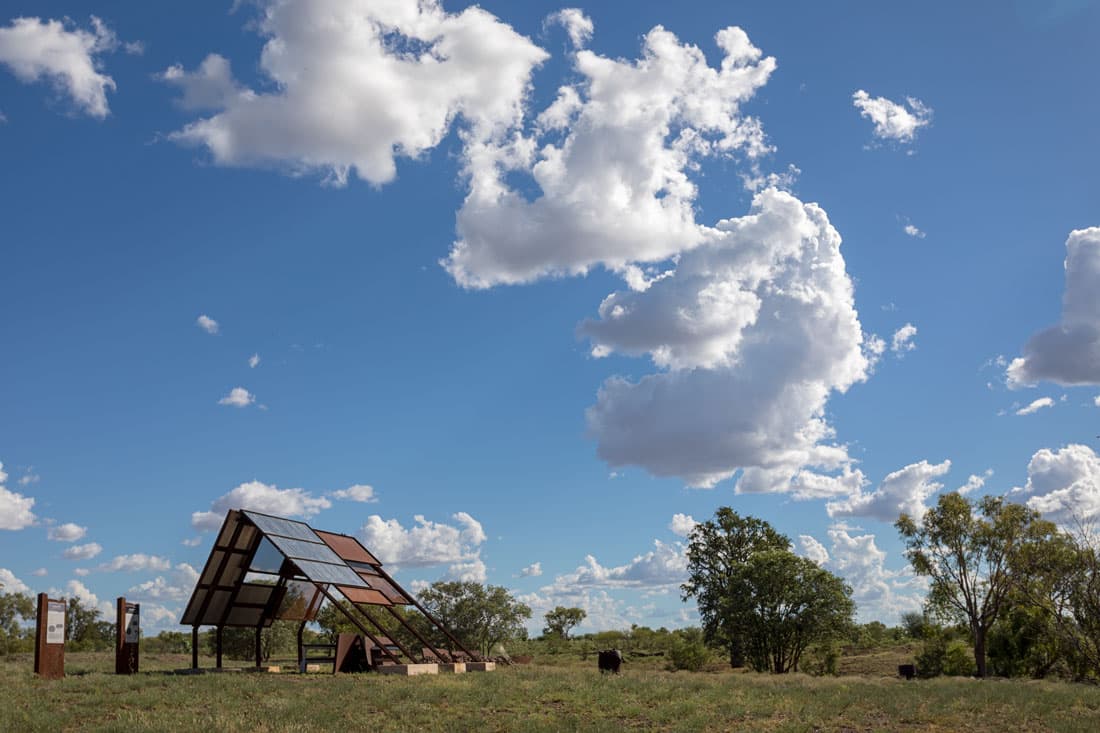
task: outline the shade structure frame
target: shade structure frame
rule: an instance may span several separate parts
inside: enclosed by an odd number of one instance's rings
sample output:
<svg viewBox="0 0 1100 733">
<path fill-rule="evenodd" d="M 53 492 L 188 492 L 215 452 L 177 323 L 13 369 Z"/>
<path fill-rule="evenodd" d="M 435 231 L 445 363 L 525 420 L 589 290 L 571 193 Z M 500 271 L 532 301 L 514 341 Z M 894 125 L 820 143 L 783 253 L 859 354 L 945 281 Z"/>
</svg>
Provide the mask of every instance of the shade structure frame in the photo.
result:
<svg viewBox="0 0 1100 733">
<path fill-rule="evenodd" d="M 411 652 L 395 640 L 381 641 L 350 614 L 350 609 L 358 610 L 374 628 L 385 630 L 367 610 L 371 606 L 383 607 L 417 637 L 438 659 L 445 655 L 427 643 L 392 606 L 412 605 L 455 646 L 473 658 L 478 658 L 388 574 L 377 557 L 350 535 L 316 530 L 304 522 L 244 509 L 228 511 L 181 619 L 181 624 L 193 627 L 193 638 L 200 626 L 214 626 L 217 630 L 219 667 L 221 658 L 221 631 L 223 627 L 254 628 L 258 631 L 281 618 L 307 623 L 314 618 L 325 600 L 334 603 L 393 662 L 399 661 L 389 647 L 390 643 L 412 660 Z M 303 603 L 283 608 L 292 583 L 314 588 Z M 266 548 L 262 567 L 256 565 L 260 548 L 269 545 L 277 554 Z M 271 592 L 257 596 L 256 589 L 270 583 Z M 256 575 L 271 579 L 265 582 L 255 582 Z M 344 608 L 338 599 L 343 598 L 351 608 Z M 301 608 L 290 616 L 289 608 Z"/>
</svg>

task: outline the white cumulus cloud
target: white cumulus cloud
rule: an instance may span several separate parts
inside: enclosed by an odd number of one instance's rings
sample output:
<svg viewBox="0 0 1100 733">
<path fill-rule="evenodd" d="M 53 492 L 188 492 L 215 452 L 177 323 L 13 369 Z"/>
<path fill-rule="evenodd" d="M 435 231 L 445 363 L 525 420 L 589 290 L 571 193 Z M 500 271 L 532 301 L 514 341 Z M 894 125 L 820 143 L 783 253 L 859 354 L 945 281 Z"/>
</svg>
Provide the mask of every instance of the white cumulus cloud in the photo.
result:
<svg viewBox="0 0 1100 733">
<path fill-rule="evenodd" d="M 889 523 L 895 522 L 901 513 L 906 513 L 919 522 L 927 509 L 925 502 L 944 486 L 935 480 L 950 471 L 951 463 L 948 459 L 939 464 L 930 464 L 926 459 L 916 463 L 908 465 L 887 475 L 874 492 L 860 492 L 849 498 L 828 503 L 826 508 L 829 517 L 867 517 Z"/>
<path fill-rule="evenodd" d="M 377 515 L 370 516 L 359 532 L 364 545 L 383 562 L 402 567 L 424 567 L 440 565 L 448 565 L 447 578 L 485 582 L 486 568 L 480 557 L 480 547 L 487 539 L 481 524 L 465 511 L 452 515 L 455 525 L 431 521 L 420 515 L 414 516 L 414 526 L 405 529 L 397 519 L 385 520 Z"/>
<path fill-rule="evenodd" d="M 574 48 L 578 49 L 583 48 L 593 35 L 594 25 L 591 19 L 581 10 L 577 8 L 565 8 L 548 16 L 545 22 L 559 24 L 564 27 Z"/>
<path fill-rule="evenodd" d="M 535 562 L 521 569 L 520 573 L 521 577 L 539 577 L 544 573 L 540 562 Z"/>
<path fill-rule="evenodd" d="M 4 485 L 9 475 L 3 471 L 3 463 L 0 461 L 0 530 L 20 530 L 33 525 L 37 522 L 37 518 L 31 510 L 35 503 L 35 499 L 16 492 L 9 491 Z"/>
<path fill-rule="evenodd" d="M 983 487 L 988 479 L 993 475 L 993 469 L 988 469 L 981 475 L 971 474 L 966 483 L 955 490 L 961 495 L 966 495 L 975 491 Z"/>
<path fill-rule="evenodd" d="M 196 323 L 201 329 L 210 334 L 217 334 L 219 331 L 219 325 L 217 321 L 202 313 L 196 320 Z"/>
<path fill-rule="evenodd" d="M 98 565 L 96 570 L 102 572 L 134 572 L 147 570 L 162 571 L 170 568 L 171 564 L 166 558 L 142 553 L 136 553 L 116 556 L 109 562 Z"/>
<path fill-rule="evenodd" d="M 913 238 L 925 239 L 926 233 L 911 223 L 904 224 L 903 230 L 905 234 Z"/>
<path fill-rule="evenodd" d="M 700 157 L 742 152 L 753 157 L 768 151 L 759 121 L 740 115 L 740 104 L 751 98 L 775 68 L 774 58 L 764 57 L 740 28 L 730 27 L 715 35 L 723 56 L 719 69 L 710 68 L 701 48 L 680 43 L 674 35 L 658 25 L 644 37 L 643 58 L 633 61 L 607 58 L 586 50 L 578 51 L 573 60 L 580 81 L 560 88 L 557 100 L 539 115 L 530 137 L 517 130 L 511 137 L 485 142 L 468 141 L 464 155 L 470 190 L 457 218 L 458 239 L 443 264 L 459 284 L 470 289 L 529 282 L 548 275 L 582 274 L 598 264 L 625 273 L 640 287 L 647 277 L 634 263 L 657 263 L 718 234 L 694 221 L 696 187 L 688 175 Z M 509 183 L 515 177 L 526 179 L 539 194 L 531 199 Z"/>
<path fill-rule="evenodd" d="M 62 556 L 67 559 L 74 560 L 84 560 L 93 558 L 99 555 L 102 551 L 102 546 L 94 541 L 83 545 L 74 545 L 67 548 L 63 551 Z"/>
<path fill-rule="evenodd" d="M 681 542 L 669 543 L 654 540 L 654 549 L 634 557 L 630 562 L 617 566 L 604 566 L 592 555 L 586 555 L 584 563 L 572 572 L 557 576 L 554 585 L 558 587 L 643 588 L 647 589 L 682 584 L 687 578 L 686 546 Z"/>
<path fill-rule="evenodd" d="M 90 31 L 77 27 L 69 20 L 42 19 L 37 17 L 21 17 L 13 19 L 8 27 L 0 27 L 0 63 L 8 68 L 21 82 L 30 83 L 45 80 L 51 83 L 58 92 L 67 95 L 79 110 L 95 118 L 104 118 L 110 113 L 106 93 L 117 88 L 113 79 L 102 72 L 101 55 L 114 50 L 119 46 L 117 36 L 98 18 L 92 15 Z"/>
<path fill-rule="evenodd" d="M 899 355 L 905 352 L 914 350 L 916 347 L 914 340 L 918 330 L 912 323 L 906 323 L 894 333 L 891 342 L 891 351 Z"/>
<path fill-rule="evenodd" d="M 904 104 L 894 102 L 884 97 L 871 97 L 866 91 L 859 89 L 852 96 L 854 106 L 860 110 L 860 115 L 874 123 L 873 136 L 878 139 L 906 143 L 912 142 L 918 130 L 930 124 L 933 110 L 914 97 L 907 97 Z"/>
<path fill-rule="evenodd" d="M 672 518 L 669 525 L 669 529 L 675 534 L 682 537 L 688 537 L 698 523 L 691 515 L 680 513 L 675 513 Z"/>
<path fill-rule="evenodd" d="M 1054 405 L 1054 400 L 1049 397 L 1043 397 L 1034 400 L 1027 405 L 1016 410 L 1015 414 L 1019 416 L 1030 415 L 1044 408 L 1051 407 Z"/>
<path fill-rule="evenodd" d="M 1027 500 L 1027 506 L 1043 513 L 1049 519 L 1070 526 L 1079 521 L 1088 523 L 1100 518 L 1100 458 L 1088 445 L 1070 444 L 1058 450 L 1042 449 L 1033 454 L 1028 466 L 1026 486 L 1018 490 L 1032 495 Z"/>
<path fill-rule="evenodd" d="M 101 601 L 96 594 L 91 591 L 85 584 L 77 580 L 70 580 L 66 585 L 67 595 L 80 601 L 81 605 L 87 608 L 98 610 L 102 616 L 107 619 L 114 618 L 116 611 L 114 604 L 106 600 Z"/>
<path fill-rule="evenodd" d="M 87 532 L 87 528 L 73 523 L 67 523 L 50 527 L 47 534 L 48 539 L 61 542 L 74 542 L 83 538 Z"/>
<path fill-rule="evenodd" d="M 188 563 L 178 563 L 175 567 L 170 577 L 157 576 L 151 580 L 136 584 L 129 589 L 126 594 L 128 599 L 143 601 L 149 600 L 177 602 L 190 598 L 200 574 Z"/>
<path fill-rule="evenodd" d="M 434 1 L 396 0 L 381 3 L 368 0 L 259 0 L 260 15 L 252 26 L 266 41 L 257 66 L 267 82 L 263 91 L 245 88 L 233 79 L 227 60 L 209 56 L 194 73 L 172 66 L 162 77 L 184 90 L 183 106 L 213 108 L 213 115 L 191 122 L 170 136 L 179 143 L 205 147 L 219 165 L 274 165 L 293 173 L 320 172 L 333 184 L 343 185 L 352 171 L 363 180 L 382 185 L 395 177 L 395 156 L 416 157 L 440 143 L 457 117 L 465 121 L 464 133 L 474 139 L 489 139 L 516 124 L 533 70 L 548 54 L 492 15 L 476 6 L 451 14 Z"/>
<path fill-rule="evenodd" d="M 229 394 L 219 400 L 217 404 L 232 406 L 240 408 L 247 407 L 255 402 L 255 396 L 246 389 L 242 387 L 236 387 L 231 390 Z"/>
<path fill-rule="evenodd" d="M 897 623 L 904 612 L 920 610 L 924 602 L 926 585 L 923 579 L 913 575 L 908 565 L 897 571 L 886 569 L 887 554 L 878 548 L 873 534 L 851 535 L 851 529 L 842 525 L 834 525 L 828 532 L 831 543 L 830 557 L 824 564 L 826 568 L 843 578 L 852 588 L 859 618 L 864 621 L 875 619 L 883 621 L 888 624 Z"/>
<path fill-rule="evenodd" d="M 1025 345 L 1022 356 L 1012 360 L 1007 369 L 1007 383 L 1011 388 L 1032 384 L 1044 380 L 1063 385 L 1100 385 L 1100 286 L 1100 226 L 1072 231 L 1066 242 L 1067 254 L 1064 264 L 1066 279 L 1061 322 L 1034 334 Z"/>
<path fill-rule="evenodd" d="M 356 484 L 351 486 L 346 489 L 338 490 L 331 493 L 332 497 L 338 499 L 366 503 L 373 503 L 379 501 L 375 495 L 373 487 L 369 485 Z"/>
<path fill-rule="evenodd" d="M 799 540 L 802 550 L 802 555 L 808 559 L 819 565 L 823 565 L 829 561 L 829 554 L 824 545 L 815 538 L 809 535 L 799 535 Z"/>
<path fill-rule="evenodd" d="M 756 194 L 750 215 L 720 222 L 712 241 L 682 255 L 673 276 L 657 280 L 641 291 L 621 291 L 608 296 L 599 308 L 600 319 L 586 321 L 579 329 L 601 348 L 633 355 L 648 354 L 661 371 L 633 382 L 617 376 L 605 382 L 587 415 L 589 431 L 597 439 L 599 455 L 613 466 L 639 464 L 657 476 L 678 476 L 695 487 L 709 487 L 743 469 L 737 491 L 790 491 L 793 479 L 808 465 L 818 474 L 843 471 L 851 465 L 845 446 L 832 444 L 833 431 L 823 415 L 828 397 L 868 377 L 870 363 L 862 348 L 863 335 L 853 301 L 852 285 L 840 252 L 840 237 L 821 208 L 771 188 Z"/>
<path fill-rule="evenodd" d="M 0 567 L 0 593 L 7 594 L 21 593 L 28 594 L 32 591 L 22 580 L 15 576 L 13 572 L 6 568 Z"/>
<path fill-rule="evenodd" d="M 268 485 L 258 481 L 252 481 L 239 485 L 224 495 L 213 501 L 209 511 L 193 512 L 191 520 L 192 527 L 199 531 L 219 529 L 228 511 L 232 509 L 249 509 L 278 516 L 308 518 L 332 506 L 331 502 L 326 498 L 313 496 L 308 492 L 300 488 L 280 489 L 273 485 Z"/>
</svg>

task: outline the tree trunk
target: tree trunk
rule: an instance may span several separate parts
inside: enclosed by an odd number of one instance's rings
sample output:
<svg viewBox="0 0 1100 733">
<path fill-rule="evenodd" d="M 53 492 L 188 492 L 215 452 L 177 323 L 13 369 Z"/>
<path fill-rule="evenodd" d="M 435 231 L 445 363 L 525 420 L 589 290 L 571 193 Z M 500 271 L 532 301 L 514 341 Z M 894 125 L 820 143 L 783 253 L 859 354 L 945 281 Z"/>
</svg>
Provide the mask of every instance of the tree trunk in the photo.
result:
<svg viewBox="0 0 1100 733">
<path fill-rule="evenodd" d="M 738 637 L 730 641 L 729 646 L 729 652 L 730 666 L 735 669 L 744 667 L 745 664 L 742 640 Z"/>
<path fill-rule="evenodd" d="M 987 674 L 986 661 L 986 630 L 980 626 L 976 626 L 974 632 L 974 654 L 977 670 L 977 678 L 985 678 Z"/>
</svg>

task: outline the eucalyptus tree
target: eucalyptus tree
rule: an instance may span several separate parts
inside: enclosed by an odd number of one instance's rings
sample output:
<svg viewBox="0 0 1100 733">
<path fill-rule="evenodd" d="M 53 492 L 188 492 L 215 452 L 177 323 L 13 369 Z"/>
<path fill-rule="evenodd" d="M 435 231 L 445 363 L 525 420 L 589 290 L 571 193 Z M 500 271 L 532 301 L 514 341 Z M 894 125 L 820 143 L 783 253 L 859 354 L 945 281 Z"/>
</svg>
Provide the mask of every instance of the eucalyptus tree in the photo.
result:
<svg viewBox="0 0 1100 733">
<path fill-rule="evenodd" d="M 970 631 L 978 677 L 987 675 L 987 637 L 991 628 L 1011 606 L 1013 595 L 1029 581 L 1027 558 L 1036 557 L 1036 548 L 1048 545 L 1058 534 L 1054 524 L 1041 518 L 1040 513 L 1023 505 L 1006 501 L 1000 497 L 986 496 L 974 503 L 956 492 L 940 495 L 936 506 L 929 509 L 919 521 L 903 513 L 895 524 L 906 547 L 906 554 L 916 574 L 930 578 L 928 609 L 936 615 L 966 624 Z"/>
</svg>

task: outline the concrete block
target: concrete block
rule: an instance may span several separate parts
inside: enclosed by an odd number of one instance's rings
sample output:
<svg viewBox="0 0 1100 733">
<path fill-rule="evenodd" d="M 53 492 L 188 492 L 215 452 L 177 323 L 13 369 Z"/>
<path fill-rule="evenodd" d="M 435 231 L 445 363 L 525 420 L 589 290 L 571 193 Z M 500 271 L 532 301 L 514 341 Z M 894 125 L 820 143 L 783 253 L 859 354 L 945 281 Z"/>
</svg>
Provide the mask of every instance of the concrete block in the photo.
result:
<svg viewBox="0 0 1100 733">
<path fill-rule="evenodd" d="M 460 662 L 456 663 L 440 663 L 438 666 L 441 672 L 450 673 L 466 673 L 466 663 Z"/>
<path fill-rule="evenodd" d="M 281 673 L 281 667 L 277 665 L 268 665 L 270 666 L 265 666 L 246 668 L 246 671 L 254 673 L 277 674 Z"/>
<path fill-rule="evenodd" d="M 467 671 L 474 672 L 483 672 L 494 671 L 496 667 L 496 662 L 467 662 L 465 664 Z"/>
<path fill-rule="evenodd" d="M 428 663 L 424 664 L 412 664 L 382 665 L 375 668 L 376 671 L 385 674 L 392 674 L 404 676 L 411 676 L 427 674 L 438 674 L 439 670 L 439 665 L 434 663 Z"/>
</svg>

